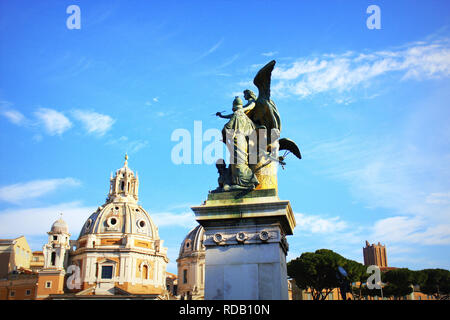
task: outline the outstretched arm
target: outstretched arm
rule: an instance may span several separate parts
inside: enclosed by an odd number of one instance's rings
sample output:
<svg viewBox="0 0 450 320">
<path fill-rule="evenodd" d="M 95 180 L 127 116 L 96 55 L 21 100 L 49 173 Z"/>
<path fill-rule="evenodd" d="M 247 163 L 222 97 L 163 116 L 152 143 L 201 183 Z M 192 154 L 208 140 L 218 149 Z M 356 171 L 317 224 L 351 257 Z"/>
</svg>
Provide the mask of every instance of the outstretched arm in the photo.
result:
<svg viewBox="0 0 450 320">
<path fill-rule="evenodd" d="M 234 115 L 232 114 L 226 115 L 222 115 L 221 112 L 217 112 L 216 115 L 217 116 L 219 116 L 221 118 L 232 119 L 230 118 Z"/>
</svg>

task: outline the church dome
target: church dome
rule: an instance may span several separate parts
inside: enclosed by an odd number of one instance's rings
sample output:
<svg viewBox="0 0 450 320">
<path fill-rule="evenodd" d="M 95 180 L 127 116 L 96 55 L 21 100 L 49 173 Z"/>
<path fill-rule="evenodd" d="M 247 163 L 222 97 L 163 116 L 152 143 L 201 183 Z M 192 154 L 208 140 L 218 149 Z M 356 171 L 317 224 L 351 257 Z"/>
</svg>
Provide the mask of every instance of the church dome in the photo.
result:
<svg viewBox="0 0 450 320">
<path fill-rule="evenodd" d="M 147 212 L 138 202 L 138 191 L 139 181 L 137 175 L 128 166 L 128 156 L 125 156 L 125 162 L 122 168 L 118 169 L 110 179 L 110 186 L 106 201 L 103 205 L 99 206 L 87 219 L 82 228 L 76 243 L 76 248 L 70 256 L 71 263 L 80 267 L 81 271 L 82 292 L 91 292 L 95 295 L 103 295 L 118 292 L 126 292 L 130 294 L 141 294 L 165 296 L 166 288 L 166 270 L 168 261 L 167 254 L 167 247 L 163 247 L 163 241 L 159 237 L 157 228 Z"/>
<path fill-rule="evenodd" d="M 138 178 L 128 166 L 128 157 L 126 154 L 124 166 L 116 171 L 115 176 L 110 178 L 110 190 L 105 204 L 99 207 L 86 221 L 80 233 L 79 239 L 84 235 L 93 234 L 109 234 L 113 233 L 130 234 L 136 234 L 149 237 L 155 240 L 159 239 L 158 230 L 147 212 L 137 203 L 138 197 Z"/>
<path fill-rule="evenodd" d="M 80 233 L 80 238 L 85 235 L 90 234 L 106 234 L 110 233 L 133 234 L 139 234 L 156 240 L 159 239 L 157 227 L 155 225 L 147 212 L 139 205 L 135 203 L 119 202 L 110 202 L 98 208 L 86 221 Z"/>
<path fill-rule="evenodd" d="M 63 234 L 63 233 L 67 234 L 69 233 L 68 226 L 66 222 L 60 218 L 52 224 L 51 230 L 50 233 L 55 234 Z"/>
<path fill-rule="evenodd" d="M 205 251 L 205 248 L 203 244 L 204 236 L 204 228 L 200 225 L 198 225 L 187 234 L 182 243 L 180 249 L 179 258 L 182 258 L 184 256 L 203 251 Z"/>
</svg>

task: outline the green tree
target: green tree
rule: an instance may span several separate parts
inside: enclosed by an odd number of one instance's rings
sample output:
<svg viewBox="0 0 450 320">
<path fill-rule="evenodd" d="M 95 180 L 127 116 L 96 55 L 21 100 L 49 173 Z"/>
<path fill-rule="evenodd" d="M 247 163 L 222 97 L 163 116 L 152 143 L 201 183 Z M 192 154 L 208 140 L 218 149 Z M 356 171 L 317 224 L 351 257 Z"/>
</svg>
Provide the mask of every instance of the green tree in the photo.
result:
<svg viewBox="0 0 450 320">
<path fill-rule="evenodd" d="M 383 288 L 383 295 L 386 297 L 394 297 L 395 299 L 399 299 L 402 297 L 412 293 L 413 291 L 413 284 L 415 277 L 415 273 L 407 268 L 400 268 L 387 271 L 382 273 L 382 282 L 387 284 Z"/>
<path fill-rule="evenodd" d="M 339 283 L 337 278 L 338 266 L 342 266 L 345 268 L 347 259 L 336 253 L 331 250 L 325 249 L 321 249 L 314 252 L 315 253 L 309 252 L 304 253 L 299 257 L 290 261 L 287 265 L 287 269 L 289 276 L 293 278 L 300 289 L 311 289 L 312 298 L 315 300 L 325 300 L 331 291 L 335 288 L 339 287 Z M 350 275 L 353 277 L 353 264 L 347 263 L 351 271 Z"/>
<path fill-rule="evenodd" d="M 356 285 L 351 287 L 351 292 L 354 299 L 360 300 L 363 295 L 363 289 L 369 275 L 367 272 L 367 267 L 360 263 L 349 259 L 345 259 L 344 268 L 347 272 L 349 281 L 353 283 L 359 283 Z"/>
<path fill-rule="evenodd" d="M 450 291 L 450 271 L 442 269 L 427 269 L 419 271 L 419 274 L 421 274 L 423 280 L 420 284 L 420 291 L 425 294 L 429 295 L 433 295 L 437 299 L 449 299 Z"/>
</svg>

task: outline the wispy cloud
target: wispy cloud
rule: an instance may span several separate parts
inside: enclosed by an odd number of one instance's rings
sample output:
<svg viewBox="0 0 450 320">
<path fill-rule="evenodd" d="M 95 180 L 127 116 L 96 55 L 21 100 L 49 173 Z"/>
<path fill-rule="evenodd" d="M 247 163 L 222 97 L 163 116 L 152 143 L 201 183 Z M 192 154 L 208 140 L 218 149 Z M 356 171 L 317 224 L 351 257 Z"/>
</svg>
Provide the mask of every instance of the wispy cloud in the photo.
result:
<svg viewBox="0 0 450 320">
<path fill-rule="evenodd" d="M 47 133 L 51 135 L 60 135 L 72 127 L 71 121 L 62 113 L 52 109 L 44 108 L 40 108 L 34 113 L 38 120 L 44 127 Z"/>
<path fill-rule="evenodd" d="M 277 51 L 269 51 L 271 52 L 267 52 L 261 53 L 261 55 L 267 57 L 271 57 L 277 54 L 279 52 Z"/>
<path fill-rule="evenodd" d="M 107 115 L 98 113 L 93 111 L 81 110 L 74 110 L 72 113 L 74 117 L 82 123 L 88 134 L 92 134 L 102 136 L 110 130 L 115 121 L 114 119 Z"/>
<path fill-rule="evenodd" d="M 159 98 L 158 97 L 154 97 L 150 100 L 152 101 L 148 100 L 145 102 L 145 105 L 150 106 L 154 103 L 158 103 L 159 102 Z"/>
<path fill-rule="evenodd" d="M 18 125 L 22 125 L 25 121 L 26 119 L 24 115 L 20 112 L 16 110 L 10 109 L 9 110 L 5 110 L 1 111 L 1 114 L 7 118 L 8 120 L 14 124 Z"/>
<path fill-rule="evenodd" d="M 35 180 L 23 183 L 19 183 L 11 185 L 0 187 L 0 201 L 12 203 L 23 203 L 23 201 L 40 197 L 52 192 L 60 188 L 69 187 L 79 186 L 81 183 L 77 179 L 71 178 L 63 178 L 59 179 Z"/>
<path fill-rule="evenodd" d="M 426 201 L 427 203 L 434 204 L 442 204 L 447 205 L 445 204 L 450 204 L 450 192 L 439 192 L 437 193 L 432 193 L 427 196 Z"/>
<path fill-rule="evenodd" d="M 409 79 L 420 80 L 450 76 L 450 51 L 449 38 L 432 42 L 417 42 L 395 49 L 361 53 L 349 51 L 342 54 L 322 54 L 321 56 L 301 58 L 292 63 L 277 66 L 273 72 L 273 79 L 279 81 L 274 84 L 274 93 L 283 96 L 293 95 L 303 98 L 313 95 L 330 91 L 342 92 L 351 90 L 359 85 L 368 85 L 370 80 L 382 76 L 398 74 L 398 80 L 405 80 Z"/>
<path fill-rule="evenodd" d="M 301 213 L 295 213 L 295 218 L 297 223 L 296 227 L 296 231 L 301 232 L 306 232 L 322 234 L 327 234 L 339 232 L 347 228 L 348 227 L 347 223 L 338 217 L 334 217 L 330 218 L 316 215 L 309 215 Z"/>
<path fill-rule="evenodd" d="M 368 237 L 393 244 L 404 244 L 419 243 L 423 245 L 450 244 L 450 197 L 448 191 L 431 192 L 437 188 L 448 190 L 450 174 L 447 168 L 450 155 L 444 155 L 436 156 L 430 152 L 425 154 L 424 150 L 415 148 L 403 140 L 390 137 L 365 138 L 361 140 L 356 137 L 344 137 L 333 142 L 325 141 L 312 148 L 306 147 L 304 151 L 314 161 L 324 164 L 324 170 L 320 173 L 342 181 L 348 184 L 350 190 L 354 197 L 369 208 L 384 208 L 392 211 L 392 217 L 379 219 L 375 216 L 375 225 L 366 233 Z"/>
<path fill-rule="evenodd" d="M 221 39 L 210 48 L 199 56 L 199 57 L 195 59 L 195 63 L 196 62 L 206 57 L 214 52 L 220 47 L 223 42 L 224 39 Z"/>
<path fill-rule="evenodd" d="M 380 220 L 374 225 L 372 237 L 375 239 L 383 239 L 392 243 L 404 243 L 426 245 L 450 245 L 450 223 L 444 224 L 434 224 L 430 225 L 425 219 L 419 216 L 396 216 Z"/>
<path fill-rule="evenodd" d="M 176 227 L 174 226 L 183 227 L 188 229 L 192 228 L 198 224 L 195 219 L 194 214 L 191 212 L 178 213 L 170 212 L 159 212 L 155 213 L 152 213 L 151 216 L 156 225 L 160 227 L 169 227 L 167 226 Z"/>
<path fill-rule="evenodd" d="M 132 153 L 136 153 L 137 152 L 148 145 L 148 141 L 139 139 L 137 140 L 131 140 L 126 136 L 121 136 L 120 138 L 111 140 L 107 142 L 107 145 L 110 145 L 118 147 L 124 152 Z"/>
<path fill-rule="evenodd" d="M 60 213 L 64 213 L 62 218 L 67 222 L 69 228 L 69 232 L 76 238 L 86 220 L 96 207 L 83 205 L 79 202 L 69 202 L 43 207 L 36 207 L 16 209 L 9 209 L 0 211 L 0 234 L 4 237 L 16 237 L 20 235 L 25 235 L 27 239 L 36 236 L 41 236 L 45 238 L 46 234 L 50 229 L 52 224 L 60 217 Z M 41 247 L 44 243 L 43 241 L 40 245 Z"/>
</svg>

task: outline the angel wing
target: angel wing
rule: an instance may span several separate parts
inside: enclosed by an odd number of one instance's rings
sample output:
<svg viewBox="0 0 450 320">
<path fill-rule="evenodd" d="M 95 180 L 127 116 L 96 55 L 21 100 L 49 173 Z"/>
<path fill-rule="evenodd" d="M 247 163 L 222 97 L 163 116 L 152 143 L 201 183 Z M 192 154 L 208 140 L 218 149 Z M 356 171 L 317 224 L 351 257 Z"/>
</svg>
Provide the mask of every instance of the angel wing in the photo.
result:
<svg viewBox="0 0 450 320">
<path fill-rule="evenodd" d="M 253 81 L 254 85 L 258 88 L 259 92 L 258 99 L 262 98 L 266 99 L 270 99 L 271 74 L 273 70 L 276 63 L 276 61 L 272 60 L 259 70 Z"/>
<path fill-rule="evenodd" d="M 295 142 L 293 140 L 286 138 L 282 138 L 278 140 L 279 144 L 279 150 L 287 150 L 294 154 L 298 159 L 302 159 L 301 154 L 299 149 Z"/>
<path fill-rule="evenodd" d="M 259 91 L 258 97 L 255 103 L 255 107 L 246 115 L 258 126 L 264 126 L 269 133 L 271 129 L 277 129 L 281 132 L 281 120 L 276 105 L 270 98 L 270 94 L 271 74 L 274 68 L 276 61 L 272 60 L 259 70 L 253 82 Z"/>
</svg>

